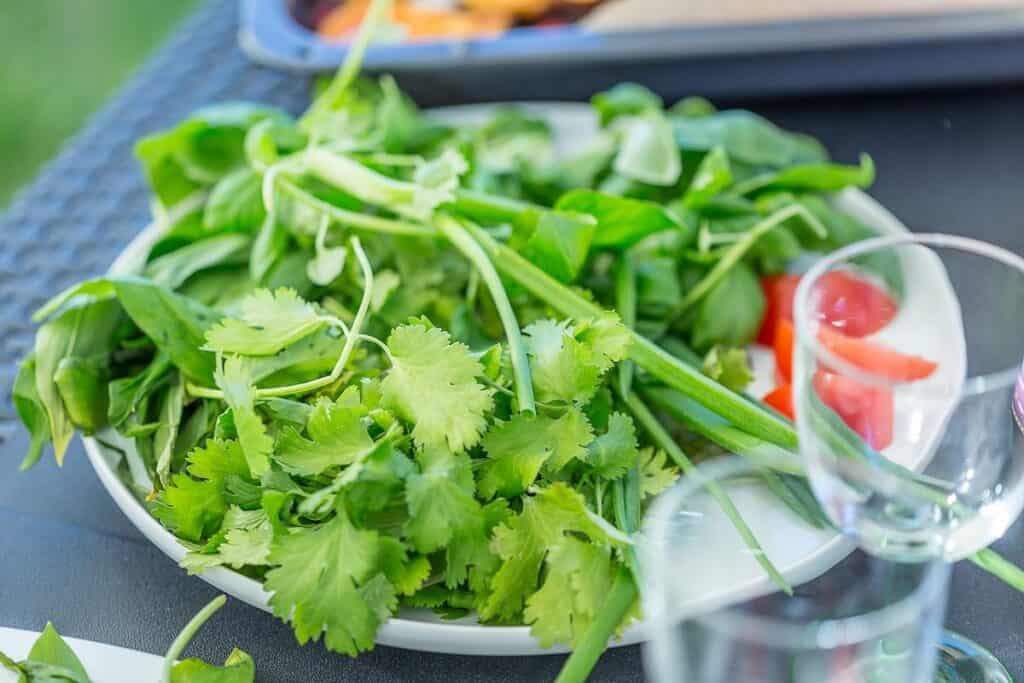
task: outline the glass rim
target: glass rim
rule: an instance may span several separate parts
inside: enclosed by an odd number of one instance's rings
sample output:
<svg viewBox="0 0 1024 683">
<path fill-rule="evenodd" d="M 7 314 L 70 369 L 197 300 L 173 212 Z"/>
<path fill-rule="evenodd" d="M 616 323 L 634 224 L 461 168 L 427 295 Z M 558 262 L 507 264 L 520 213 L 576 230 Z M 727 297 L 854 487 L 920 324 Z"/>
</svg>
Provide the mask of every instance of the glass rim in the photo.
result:
<svg viewBox="0 0 1024 683">
<path fill-rule="evenodd" d="M 654 629 L 671 627 L 689 621 L 749 643 L 795 651 L 832 648 L 860 643 L 916 621 L 946 590 L 951 564 L 937 558 L 914 564 L 924 565 L 922 577 L 909 593 L 898 600 L 868 612 L 841 617 L 808 620 L 803 622 L 739 611 L 735 602 L 703 609 L 672 607 L 662 602 L 661 610 L 650 615 L 648 638 L 654 638 Z M 657 537 L 654 532 L 661 531 L 660 540 L 669 540 L 663 530 L 679 505 L 710 481 L 721 483 L 740 476 L 757 473 L 762 469 L 742 456 L 731 454 L 700 465 L 671 489 L 658 497 L 648 514 L 643 535 L 651 543 Z M 678 569 L 663 562 L 651 561 L 650 547 L 644 555 L 643 575 L 650 576 L 661 569 L 657 576 L 678 574 Z M 778 585 L 743 597 L 740 602 L 779 592 Z M 858 549 L 851 545 L 852 550 L 819 575 L 801 582 L 806 583 L 827 573 Z M 869 555 L 872 561 L 901 564 L 896 561 Z M 644 599 L 645 612 L 655 597 L 647 594 Z"/>
<path fill-rule="evenodd" d="M 813 287 L 824 275 L 856 257 L 876 252 L 885 248 L 914 245 L 952 249 L 981 256 L 1015 269 L 1024 277 L 1024 259 L 1006 249 L 984 241 L 962 236 L 943 233 L 911 233 L 907 232 L 880 236 L 855 242 L 828 254 L 814 263 L 801 278 L 795 293 L 793 312 L 797 346 L 808 348 L 815 357 L 844 375 L 874 386 L 893 388 L 915 387 L 914 383 L 893 379 L 861 368 L 836 355 L 820 343 L 815 332 L 820 322 L 810 315 L 809 305 Z M 977 375 L 968 375 L 957 393 L 958 396 L 966 397 L 1012 386 L 1024 366 L 1024 348 L 1021 361 L 1003 369 Z M 934 393 L 934 386 L 926 390 Z"/>
</svg>

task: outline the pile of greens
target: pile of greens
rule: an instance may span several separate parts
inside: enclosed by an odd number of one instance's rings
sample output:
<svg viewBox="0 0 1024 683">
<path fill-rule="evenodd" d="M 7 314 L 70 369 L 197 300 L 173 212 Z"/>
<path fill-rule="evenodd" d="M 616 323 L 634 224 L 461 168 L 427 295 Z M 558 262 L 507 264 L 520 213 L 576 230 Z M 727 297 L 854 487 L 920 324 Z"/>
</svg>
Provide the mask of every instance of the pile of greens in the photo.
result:
<svg viewBox="0 0 1024 683">
<path fill-rule="evenodd" d="M 224 596 L 218 596 L 201 610 L 182 630 L 172 644 L 165 656 L 159 683 L 253 683 L 255 679 L 255 666 L 251 656 L 236 648 L 230 653 L 223 666 L 216 666 L 192 657 L 179 662 L 178 658 L 200 628 L 225 602 Z M 49 621 L 43 631 L 33 645 L 24 661 L 16 662 L 0 651 L 0 673 L 6 671 L 14 675 L 14 683 L 91 683 L 91 679 L 81 661 Z"/>
<path fill-rule="evenodd" d="M 782 130 L 747 110 L 718 111 L 704 99 L 689 98 L 666 108 L 659 97 L 638 85 L 622 84 L 591 99 L 599 130 L 575 156 L 559 157 L 548 124 L 515 108 L 500 108 L 486 125 L 449 127 L 420 112 L 387 75 L 375 81 L 356 77 L 365 35 L 347 63 L 300 119 L 258 104 L 230 103 L 207 108 L 136 146 L 158 207 L 145 258 L 120 261 L 108 276 L 83 282 L 54 298 L 35 316 L 42 326 L 13 388 L 16 406 L 33 439 L 26 468 L 52 443 L 59 463 L 76 429 L 122 451 L 122 472 L 157 519 L 190 549 L 182 564 L 192 573 L 223 565 L 263 582 L 275 614 L 292 624 L 300 644 L 322 637 L 328 649 L 353 655 L 373 647 L 376 630 L 402 606 L 433 608 L 452 618 L 472 612 L 484 623 L 527 624 L 540 643 L 575 646 L 564 680 L 582 679 L 613 636 L 638 617 L 634 536 L 648 502 L 700 459 L 731 450 L 763 463 L 763 481 L 808 525 L 826 524 L 807 486 L 792 424 L 741 392 L 752 377 L 743 348 L 755 336 L 766 305 L 757 277 L 780 272 L 795 260 L 871 236 L 874 231 L 831 205 L 828 194 L 873 180 L 870 158 L 853 167 L 832 163 L 818 141 Z M 758 543 L 722 489 L 712 491 L 751 549 Z M 900 291 L 898 263 L 866 263 Z M 1020 577 L 990 554 L 988 568 L 1019 581 Z M 765 570 L 787 591 L 790 587 L 761 552 Z"/>
</svg>

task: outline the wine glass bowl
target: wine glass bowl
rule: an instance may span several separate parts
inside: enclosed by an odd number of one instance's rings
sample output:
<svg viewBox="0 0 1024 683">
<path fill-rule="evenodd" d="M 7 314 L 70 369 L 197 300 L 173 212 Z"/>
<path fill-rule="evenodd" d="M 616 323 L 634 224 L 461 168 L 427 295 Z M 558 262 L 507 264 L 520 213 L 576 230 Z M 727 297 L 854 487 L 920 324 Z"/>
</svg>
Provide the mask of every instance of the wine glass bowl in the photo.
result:
<svg viewBox="0 0 1024 683">
<path fill-rule="evenodd" d="M 858 242 L 817 262 L 802 279 L 794 301 L 795 344 L 792 375 L 799 440 L 814 491 L 832 522 L 869 553 L 901 560 L 962 559 L 1001 537 L 1024 508 L 1024 439 L 1020 426 L 1024 412 L 1024 391 L 1019 383 L 1024 344 L 1024 260 L 993 245 L 950 235 L 899 235 Z"/>
<path fill-rule="evenodd" d="M 727 456 L 703 464 L 658 498 L 645 520 L 642 549 L 643 598 L 649 639 L 643 653 L 648 679 L 659 682 L 718 683 L 725 681 L 756 681 L 760 683 L 821 683 L 825 681 L 923 683 L 932 681 L 936 652 L 934 645 L 940 631 L 948 587 L 949 566 L 940 560 L 905 564 L 855 551 L 819 577 L 794 585 L 791 595 L 780 589 L 765 595 L 763 591 L 743 597 L 704 595 L 687 567 L 696 563 L 707 533 L 736 533 L 716 526 L 719 502 L 708 492 L 710 482 L 730 491 L 741 513 L 750 512 L 742 494 L 744 487 L 757 486 L 758 466 L 738 456 Z M 771 558 L 785 540 L 766 537 L 765 553 Z"/>
</svg>

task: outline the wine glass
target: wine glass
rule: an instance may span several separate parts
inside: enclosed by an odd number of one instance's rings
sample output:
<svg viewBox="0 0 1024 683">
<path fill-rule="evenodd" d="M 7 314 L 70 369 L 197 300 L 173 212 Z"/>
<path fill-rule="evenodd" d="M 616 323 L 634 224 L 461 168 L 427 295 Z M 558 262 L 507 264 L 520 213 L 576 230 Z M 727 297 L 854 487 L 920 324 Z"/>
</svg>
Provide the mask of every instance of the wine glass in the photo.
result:
<svg viewBox="0 0 1024 683">
<path fill-rule="evenodd" d="M 645 620 L 649 636 L 643 652 L 647 677 L 655 682 L 718 683 L 737 681 L 756 683 L 925 683 L 933 680 L 936 651 L 934 645 L 940 631 L 948 588 L 949 564 L 936 560 L 914 563 L 897 562 L 855 550 L 822 575 L 794 587 L 792 595 L 763 586 L 748 591 L 734 586 L 716 594 L 708 592 L 694 572 L 709 536 L 732 532 L 716 497 L 708 492 L 710 482 L 727 490 L 740 514 L 755 526 L 764 502 L 758 494 L 760 469 L 750 461 L 737 456 L 726 456 L 704 463 L 657 499 L 645 519 L 641 558 Z M 757 533 L 768 559 L 785 556 L 786 534 Z"/>
<path fill-rule="evenodd" d="M 942 234 L 903 234 L 862 241 L 824 257 L 802 277 L 794 302 L 795 345 L 792 380 L 799 441 L 815 495 L 834 524 L 871 555 L 902 561 L 957 560 L 971 556 L 1002 536 L 1024 508 L 1024 441 L 1019 424 L 1022 403 L 1017 383 L 1024 351 L 1024 260 L 1009 252 L 978 240 Z M 970 642 L 947 633 L 941 662 L 951 681 L 961 672 L 985 670 L 989 681 L 1013 680 L 996 661 Z"/>
</svg>

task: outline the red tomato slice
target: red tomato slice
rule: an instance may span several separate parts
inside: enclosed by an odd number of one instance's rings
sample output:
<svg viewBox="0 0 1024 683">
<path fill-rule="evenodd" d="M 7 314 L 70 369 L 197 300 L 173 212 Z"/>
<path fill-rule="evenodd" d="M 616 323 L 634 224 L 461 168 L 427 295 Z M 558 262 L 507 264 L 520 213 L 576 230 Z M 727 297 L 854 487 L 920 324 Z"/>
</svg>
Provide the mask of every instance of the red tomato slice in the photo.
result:
<svg viewBox="0 0 1024 683">
<path fill-rule="evenodd" d="M 794 328 L 793 323 L 787 320 L 779 320 L 775 328 L 773 345 L 776 368 L 780 376 L 788 383 L 792 381 L 792 369 L 794 346 Z"/>
<path fill-rule="evenodd" d="M 937 364 L 920 356 L 905 354 L 878 343 L 849 337 L 826 326 L 819 328 L 818 339 L 822 345 L 837 356 L 857 367 L 876 375 L 897 381 L 913 381 L 927 378 L 936 370 Z"/>
<path fill-rule="evenodd" d="M 819 370 L 813 378 L 813 386 L 819 398 L 839 416 L 845 424 L 858 434 L 873 448 L 877 450 L 884 449 L 892 443 L 894 418 L 893 395 L 888 389 L 870 386 L 847 377 L 825 371 Z"/>
<path fill-rule="evenodd" d="M 767 346 L 773 345 L 776 326 L 779 320 L 785 320 L 792 321 L 793 298 L 800 279 L 800 275 L 777 275 L 762 278 L 761 285 L 766 301 L 764 317 L 756 341 L 761 344 Z"/>
<path fill-rule="evenodd" d="M 790 383 L 784 383 L 764 396 L 762 400 L 771 407 L 788 417 L 790 420 L 794 420 L 794 414 L 792 396 L 792 389 Z"/>
<path fill-rule="evenodd" d="M 866 280 L 844 271 L 832 271 L 822 276 L 815 285 L 815 293 L 818 298 L 818 318 L 827 322 L 848 337 L 862 337 L 875 333 L 890 323 L 898 312 L 898 305 L 885 291 Z"/>
</svg>

